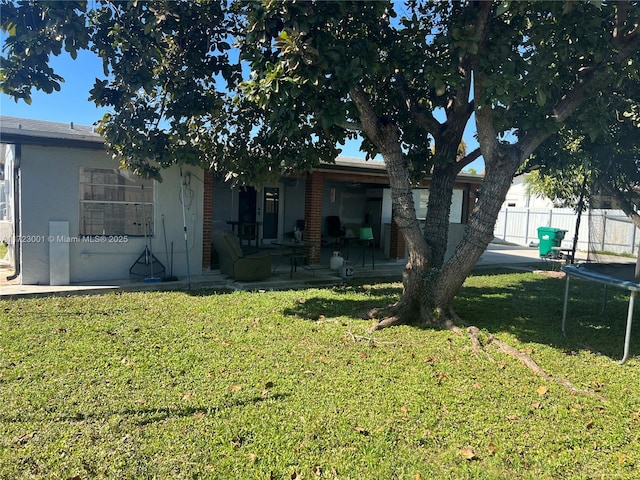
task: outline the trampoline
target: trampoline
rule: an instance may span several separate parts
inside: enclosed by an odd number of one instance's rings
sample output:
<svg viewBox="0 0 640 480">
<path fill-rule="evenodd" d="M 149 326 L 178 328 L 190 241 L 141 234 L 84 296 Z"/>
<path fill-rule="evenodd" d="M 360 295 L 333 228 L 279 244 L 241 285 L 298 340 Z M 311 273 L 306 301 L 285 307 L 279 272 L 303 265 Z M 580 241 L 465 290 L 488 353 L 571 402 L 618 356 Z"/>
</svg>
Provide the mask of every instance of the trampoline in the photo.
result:
<svg viewBox="0 0 640 480">
<path fill-rule="evenodd" d="M 587 263 L 571 265 L 567 265 L 562 268 L 566 275 L 566 282 L 563 311 L 562 324 L 562 332 L 566 336 L 566 319 L 569 290 L 570 278 L 575 277 L 594 282 L 605 284 L 605 296 L 603 302 L 603 311 L 606 298 L 607 287 L 612 286 L 628 290 L 630 293 L 627 316 L 623 356 L 619 363 L 621 364 L 625 363 L 629 355 L 629 348 L 635 298 L 640 289 L 639 275 L 640 273 L 640 256 L 639 260 L 636 264 L 622 263 Z"/>
</svg>

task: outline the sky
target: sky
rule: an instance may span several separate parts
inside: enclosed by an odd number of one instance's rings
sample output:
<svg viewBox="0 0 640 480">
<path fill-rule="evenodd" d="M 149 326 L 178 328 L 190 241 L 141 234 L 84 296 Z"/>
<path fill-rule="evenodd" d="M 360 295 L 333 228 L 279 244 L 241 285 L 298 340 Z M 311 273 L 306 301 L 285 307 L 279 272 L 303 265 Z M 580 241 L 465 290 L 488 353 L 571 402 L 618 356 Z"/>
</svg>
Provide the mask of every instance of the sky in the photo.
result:
<svg viewBox="0 0 640 480">
<path fill-rule="evenodd" d="M 17 103 L 6 95 L 0 94 L 0 115 L 66 123 L 73 122 L 77 125 L 92 125 L 101 118 L 109 110 L 105 108 L 97 108 L 94 103 L 89 101 L 89 92 L 92 88 L 96 78 L 104 78 L 102 63 L 94 53 L 86 51 L 80 51 L 75 61 L 67 54 L 52 57 L 51 65 L 54 70 L 65 79 L 60 91 L 48 94 L 32 89 L 32 102 L 30 106 L 21 100 Z M 464 139 L 467 145 L 467 151 L 471 151 L 477 148 L 478 144 L 474 136 L 475 132 L 475 124 L 472 118 L 465 132 Z M 352 141 L 343 146 L 342 155 L 351 157 L 364 158 L 366 154 L 359 150 L 359 141 Z M 472 168 L 481 173 L 485 167 L 481 158 L 468 166 L 465 170 Z"/>
</svg>

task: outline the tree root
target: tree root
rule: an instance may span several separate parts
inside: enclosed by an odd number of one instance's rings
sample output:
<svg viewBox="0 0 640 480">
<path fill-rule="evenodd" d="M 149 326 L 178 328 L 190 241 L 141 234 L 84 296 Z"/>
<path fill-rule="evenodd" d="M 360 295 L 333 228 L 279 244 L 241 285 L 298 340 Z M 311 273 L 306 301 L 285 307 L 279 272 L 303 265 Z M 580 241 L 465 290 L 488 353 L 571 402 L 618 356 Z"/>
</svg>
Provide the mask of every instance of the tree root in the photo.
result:
<svg viewBox="0 0 640 480">
<path fill-rule="evenodd" d="M 397 325 L 407 323 L 402 320 L 400 316 L 386 316 L 381 320 L 373 325 L 367 332 L 370 333 L 386 328 Z"/>
<path fill-rule="evenodd" d="M 499 340 L 489 333 L 484 346 L 479 337 L 480 331 L 477 327 L 468 325 L 459 318 L 455 312 L 451 310 L 451 315 L 458 320 L 461 324 L 465 324 L 467 333 L 472 340 L 474 352 L 478 353 L 481 352 L 485 353 L 490 359 L 495 361 L 488 352 L 484 351 L 484 347 L 493 344 L 502 352 L 522 362 L 529 369 L 547 381 L 560 384 L 571 392 L 595 398 L 603 402 L 607 402 L 606 398 L 592 391 L 578 388 L 566 379 L 553 376 L 547 373 L 543 368 L 539 366 L 531 356 Z M 462 330 L 455 326 L 450 329 L 456 332 L 462 334 Z"/>
<path fill-rule="evenodd" d="M 473 351 L 477 354 L 483 353 L 489 360 L 496 361 L 484 348 L 492 344 L 504 353 L 518 360 L 533 372 L 541 377 L 546 381 L 558 383 L 573 393 L 584 395 L 606 402 L 606 398 L 592 391 L 578 388 L 566 379 L 553 376 L 549 374 L 541 367 L 535 361 L 531 356 L 501 341 L 489 333 L 484 344 L 480 339 L 480 330 L 476 327 L 468 324 L 461 319 L 453 309 L 449 309 L 448 315 L 440 311 L 439 325 L 461 335 L 466 334 L 457 324 L 466 326 L 466 333 L 472 341 Z M 374 308 L 362 317 L 366 319 L 373 319 L 383 313 L 383 319 L 374 324 L 367 332 L 371 333 L 389 327 L 401 324 L 408 324 L 407 312 L 402 304 L 397 303 L 385 308 Z M 356 337 L 349 331 L 354 342 L 362 340 L 375 341 L 372 337 Z M 416 317 L 415 313 L 409 317 Z M 427 322 L 434 319 L 426 319 Z"/>
<path fill-rule="evenodd" d="M 362 316 L 363 319 L 376 319 L 381 317 L 382 319 L 377 321 L 368 331 L 369 333 L 386 328 L 398 325 L 422 325 L 432 323 L 434 318 L 422 309 L 403 302 L 399 302 L 386 307 L 372 309 Z"/>
<path fill-rule="evenodd" d="M 365 341 L 374 346 L 381 345 L 394 345 L 396 342 L 382 342 L 372 337 L 368 337 L 359 335 L 355 335 L 352 331 L 351 325 L 347 332 L 350 337 L 354 343 Z"/>
</svg>

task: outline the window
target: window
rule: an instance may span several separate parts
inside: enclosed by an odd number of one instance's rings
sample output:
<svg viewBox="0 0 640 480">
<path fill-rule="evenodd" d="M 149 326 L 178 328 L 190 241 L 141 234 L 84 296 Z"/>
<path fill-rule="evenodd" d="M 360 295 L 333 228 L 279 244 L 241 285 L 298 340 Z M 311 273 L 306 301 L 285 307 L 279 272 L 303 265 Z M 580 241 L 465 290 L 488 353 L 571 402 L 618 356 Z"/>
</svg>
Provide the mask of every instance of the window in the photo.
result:
<svg viewBox="0 0 640 480">
<path fill-rule="evenodd" d="M 416 211 L 416 216 L 418 219 L 425 220 L 427 211 L 429 199 L 429 189 L 414 189 L 413 192 L 414 204 Z"/>
<path fill-rule="evenodd" d="M 154 180 L 145 180 L 126 170 L 84 167 L 80 167 L 79 180 L 80 210 L 80 235 L 127 235 L 134 236 L 153 235 L 154 200 Z"/>
</svg>

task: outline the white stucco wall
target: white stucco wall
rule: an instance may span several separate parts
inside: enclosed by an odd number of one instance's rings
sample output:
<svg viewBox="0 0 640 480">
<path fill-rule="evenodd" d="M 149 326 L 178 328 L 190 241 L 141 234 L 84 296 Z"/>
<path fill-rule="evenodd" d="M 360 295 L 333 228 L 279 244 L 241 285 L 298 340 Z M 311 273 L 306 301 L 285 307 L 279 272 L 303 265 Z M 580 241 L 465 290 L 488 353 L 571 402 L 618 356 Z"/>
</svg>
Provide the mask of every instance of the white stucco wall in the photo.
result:
<svg viewBox="0 0 640 480">
<path fill-rule="evenodd" d="M 526 178 L 528 174 L 525 174 L 514 177 L 512 184 L 507 194 L 502 208 L 531 208 L 536 209 L 553 208 L 553 202 L 548 198 L 527 192 Z"/>
<path fill-rule="evenodd" d="M 129 279 L 129 269 L 145 248 L 145 237 L 128 237 L 127 241 L 108 241 L 100 243 L 79 236 L 79 167 L 117 168 L 118 164 L 103 151 L 97 150 L 23 145 L 21 161 L 21 220 L 22 232 L 21 279 L 23 284 L 48 284 L 50 279 L 49 264 L 49 221 L 69 221 L 69 236 L 79 238 L 79 242 L 69 243 L 69 266 L 71 283 Z M 163 181 L 155 185 L 154 235 L 150 240 L 153 253 L 165 266 L 168 276 L 170 268 L 166 260 L 161 216 L 164 214 L 168 251 L 172 241 L 174 245 L 173 275 L 186 277 L 187 271 L 182 209 L 180 198 L 181 181 L 178 167 L 163 171 Z M 202 219 L 203 195 L 202 170 L 194 167 L 184 169 L 184 174 L 191 172 L 190 189 L 194 196 L 185 212 L 188 238 L 188 252 L 191 275 L 202 274 Z"/>
</svg>

